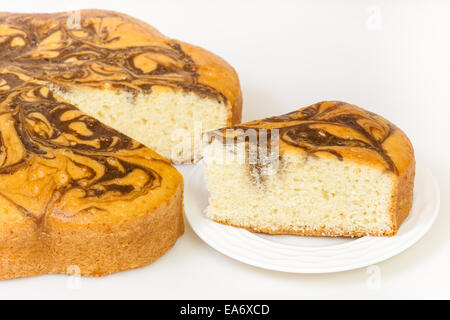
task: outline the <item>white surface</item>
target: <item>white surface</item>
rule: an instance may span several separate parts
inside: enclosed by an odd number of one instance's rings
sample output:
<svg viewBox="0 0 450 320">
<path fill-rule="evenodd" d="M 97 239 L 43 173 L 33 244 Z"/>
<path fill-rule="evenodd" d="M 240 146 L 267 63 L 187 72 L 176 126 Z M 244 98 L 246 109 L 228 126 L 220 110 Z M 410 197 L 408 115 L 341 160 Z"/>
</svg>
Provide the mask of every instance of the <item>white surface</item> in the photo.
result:
<svg viewBox="0 0 450 320">
<path fill-rule="evenodd" d="M 123 11 L 151 23 L 167 35 L 205 47 L 222 56 L 239 71 L 244 97 L 244 120 L 283 113 L 325 99 L 337 99 L 353 103 L 382 115 L 394 122 L 410 136 L 420 161 L 430 168 L 437 179 L 441 190 L 441 209 L 436 222 L 428 233 L 410 249 L 373 267 L 332 274 L 306 275 L 267 271 L 238 262 L 215 251 L 196 236 L 189 227 L 173 249 L 151 266 L 99 279 L 81 279 L 79 290 L 67 286 L 67 276 L 48 276 L 0 282 L 0 298 L 269 298 L 277 299 L 334 298 L 450 298 L 450 206 L 449 195 L 450 167 L 449 129 L 450 107 L 450 1 L 381 1 L 373 0 L 333 1 L 217 1 L 94 0 L 24 1 L 1 1 L 0 10 L 22 12 L 55 11 L 94 7 Z"/>
<path fill-rule="evenodd" d="M 395 237 L 364 237 L 356 239 L 347 238 L 303 237 L 292 235 L 273 235 L 253 233 L 246 230 L 216 223 L 207 218 L 205 214 L 210 194 L 207 189 L 204 174 L 204 167 L 201 163 L 191 169 L 191 173 L 186 180 L 185 205 L 186 217 L 196 234 L 213 248 L 230 257 L 247 264 L 270 270 L 297 273 L 324 273 L 346 271 L 369 266 L 380 262 L 399 254 L 419 240 L 431 227 L 437 216 L 440 201 L 439 190 L 435 180 L 429 170 L 420 165 L 416 167 L 415 185 L 413 206 L 408 218 L 404 222 Z"/>
</svg>

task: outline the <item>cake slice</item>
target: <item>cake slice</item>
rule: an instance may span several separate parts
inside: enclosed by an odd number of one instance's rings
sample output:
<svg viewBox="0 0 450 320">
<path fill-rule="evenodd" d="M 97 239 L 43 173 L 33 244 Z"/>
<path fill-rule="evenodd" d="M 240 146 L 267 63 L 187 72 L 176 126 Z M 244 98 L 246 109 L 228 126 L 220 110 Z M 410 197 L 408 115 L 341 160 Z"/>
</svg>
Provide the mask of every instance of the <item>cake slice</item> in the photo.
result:
<svg viewBox="0 0 450 320">
<path fill-rule="evenodd" d="M 207 216 L 218 222 L 254 231 L 275 234 L 295 234 L 299 235 L 359 237 L 368 235 L 375 236 L 393 236 L 408 215 L 412 205 L 415 164 L 413 147 L 405 134 L 393 124 L 381 117 L 351 104 L 333 101 L 325 101 L 284 115 L 251 122 L 210 132 L 210 144 L 205 148 L 206 179 L 210 194 Z"/>
<path fill-rule="evenodd" d="M 0 68 L 0 280 L 49 273 L 76 273 L 89 276 L 100 276 L 149 264 L 169 250 L 183 233 L 183 178 L 166 159 L 134 140 L 87 115 L 50 91 L 45 84 L 22 74 Z"/>
<path fill-rule="evenodd" d="M 22 14 L 0 13 L 0 67 L 17 70 L 32 77 L 46 81 L 46 86 L 70 103 L 89 115 L 151 148 L 174 163 L 184 163 L 200 159 L 204 132 L 233 124 L 240 123 L 242 99 L 238 77 L 234 69 L 221 58 L 201 48 L 179 41 L 167 38 L 148 24 L 121 13 L 99 10 L 82 10 L 73 12 L 50 14 Z"/>
</svg>

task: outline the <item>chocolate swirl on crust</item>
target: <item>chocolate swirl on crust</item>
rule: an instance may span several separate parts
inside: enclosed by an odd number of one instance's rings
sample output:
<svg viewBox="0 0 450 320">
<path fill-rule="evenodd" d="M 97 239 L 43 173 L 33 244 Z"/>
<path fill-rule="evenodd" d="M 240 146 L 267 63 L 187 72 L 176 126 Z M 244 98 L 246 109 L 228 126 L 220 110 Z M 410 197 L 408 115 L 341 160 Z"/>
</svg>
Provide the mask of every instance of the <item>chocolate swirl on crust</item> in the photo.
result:
<svg viewBox="0 0 450 320">
<path fill-rule="evenodd" d="M 139 143 L 84 114 L 75 107 L 60 100 L 47 88 L 39 83 L 22 79 L 19 74 L 7 73 L 0 73 L 0 179 L 0 195 L 7 199 L 27 216 L 35 218 L 39 221 L 68 194 L 76 194 L 77 199 L 93 200 L 97 203 L 107 203 L 115 200 L 130 201 L 161 186 L 162 177 L 151 166 L 151 161 L 165 161 L 149 158 L 148 149 Z M 90 207 L 82 207 L 79 212 L 93 209 Z"/>
<path fill-rule="evenodd" d="M 383 144 L 397 128 L 392 124 L 373 113 L 343 102 L 321 102 L 284 115 L 251 122 L 245 124 L 222 129 L 213 133 L 213 137 L 216 133 L 226 137 L 228 130 L 241 129 L 269 130 L 273 129 L 278 130 L 281 141 L 291 146 L 300 148 L 311 155 L 320 152 L 328 152 L 343 162 L 342 149 L 364 149 L 372 151 L 378 154 L 386 169 L 397 174 L 397 169 L 393 161 L 384 149 Z M 236 142 L 238 137 L 234 137 Z"/>
<path fill-rule="evenodd" d="M 180 43 L 174 40 L 167 40 L 153 29 L 151 36 L 153 41 L 146 40 L 144 45 L 134 45 L 143 39 L 133 39 L 133 34 L 139 26 L 124 15 L 96 11 L 88 13 L 84 12 L 79 17 L 79 25 L 71 26 L 68 22 L 70 18 L 69 14 L 49 15 L 25 15 L 7 14 L 0 17 L 0 67 L 16 70 L 33 77 L 61 85 L 79 84 L 97 88 L 113 87 L 127 90 L 134 93 L 151 91 L 152 87 L 159 85 L 192 92 L 226 102 L 225 96 L 213 87 L 199 83 L 198 67 L 192 58 L 183 51 Z"/>
</svg>

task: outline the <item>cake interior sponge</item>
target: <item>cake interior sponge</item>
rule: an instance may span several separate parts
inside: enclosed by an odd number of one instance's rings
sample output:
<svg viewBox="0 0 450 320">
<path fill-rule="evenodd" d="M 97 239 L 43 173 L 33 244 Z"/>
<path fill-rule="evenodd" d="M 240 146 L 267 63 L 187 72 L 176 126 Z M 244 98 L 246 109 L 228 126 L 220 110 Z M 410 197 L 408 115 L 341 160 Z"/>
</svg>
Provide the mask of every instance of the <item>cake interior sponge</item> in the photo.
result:
<svg viewBox="0 0 450 320">
<path fill-rule="evenodd" d="M 204 132 L 225 126 L 228 122 L 228 110 L 223 103 L 213 99 L 199 96 L 192 92 L 175 91 L 167 88 L 154 88 L 152 93 L 145 93 L 133 94 L 124 90 L 104 90 L 88 88 L 72 88 L 68 91 L 53 87 L 54 92 L 87 114 L 140 142 L 154 150 L 176 164 L 194 162 L 200 160 Z"/>
</svg>

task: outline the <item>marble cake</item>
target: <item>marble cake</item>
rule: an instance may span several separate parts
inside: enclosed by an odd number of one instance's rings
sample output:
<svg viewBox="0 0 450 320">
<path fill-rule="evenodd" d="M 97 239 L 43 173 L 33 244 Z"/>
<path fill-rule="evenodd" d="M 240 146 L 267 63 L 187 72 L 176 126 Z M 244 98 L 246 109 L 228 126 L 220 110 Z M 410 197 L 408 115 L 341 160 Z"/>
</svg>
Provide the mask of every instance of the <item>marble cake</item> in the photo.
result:
<svg viewBox="0 0 450 320">
<path fill-rule="evenodd" d="M 210 132 L 211 140 L 205 151 L 207 185 L 211 193 L 207 216 L 218 222 L 248 229 L 252 231 L 276 234 L 290 234 L 320 236 L 393 236 L 408 215 L 412 205 L 415 164 L 413 147 L 405 134 L 396 126 L 380 116 L 350 104 L 333 101 L 325 101 L 284 115 L 251 122 Z"/>
</svg>

